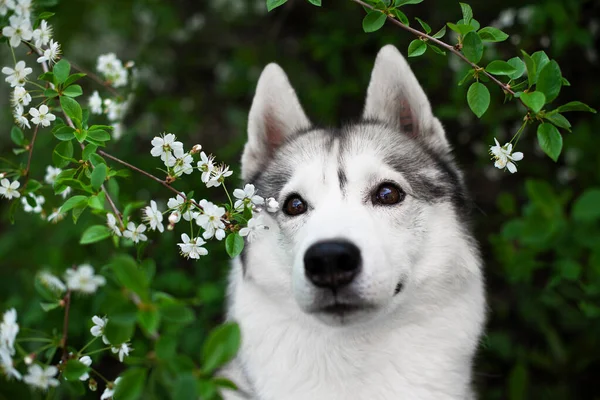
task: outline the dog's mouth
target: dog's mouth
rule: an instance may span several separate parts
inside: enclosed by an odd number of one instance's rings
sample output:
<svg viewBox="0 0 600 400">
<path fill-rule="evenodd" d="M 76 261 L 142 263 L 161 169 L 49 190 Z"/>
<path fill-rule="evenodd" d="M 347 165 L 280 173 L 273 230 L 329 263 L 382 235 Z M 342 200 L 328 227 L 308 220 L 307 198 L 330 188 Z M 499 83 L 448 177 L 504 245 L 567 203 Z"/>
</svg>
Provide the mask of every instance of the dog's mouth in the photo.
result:
<svg viewBox="0 0 600 400">
<path fill-rule="evenodd" d="M 362 304 L 353 304 L 336 302 L 326 306 L 319 309 L 319 312 L 330 315 L 342 316 L 359 312 L 363 311 L 367 311 L 373 307 L 368 305 Z"/>
</svg>

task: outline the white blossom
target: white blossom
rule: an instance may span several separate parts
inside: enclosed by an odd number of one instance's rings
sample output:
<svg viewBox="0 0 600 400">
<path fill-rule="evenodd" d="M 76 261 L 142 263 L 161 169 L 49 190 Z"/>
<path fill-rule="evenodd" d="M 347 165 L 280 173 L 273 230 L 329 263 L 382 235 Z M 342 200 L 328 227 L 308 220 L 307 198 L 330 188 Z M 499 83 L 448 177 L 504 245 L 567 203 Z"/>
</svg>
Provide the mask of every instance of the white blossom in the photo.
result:
<svg viewBox="0 0 600 400">
<path fill-rule="evenodd" d="M 221 241 L 225 236 L 225 225 L 222 219 L 226 212 L 225 208 L 216 206 L 216 205 L 206 200 L 201 200 L 200 205 L 203 209 L 203 213 L 196 217 L 196 223 L 204 229 L 203 238 L 208 239 L 214 237 Z"/>
<path fill-rule="evenodd" d="M 114 215 L 110 213 L 107 213 L 106 218 L 107 216 L 107 226 L 111 229 L 112 233 L 119 237 L 122 236 L 122 232 L 120 228 Z"/>
<path fill-rule="evenodd" d="M 15 352 L 14 345 L 16 337 L 19 331 L 19 326 L 17 323 L 17 311 L 13 308 L 6 311 L 3 315 L 2 323 L 0 321 L 0 348 L 6 349 L 10 355 L 14 355 Z"/>
<path fill-rule="evenodd" d="M 0 16 L 5 16 L 9 10 L 14 10 L 15 6 L 16 6 L 14 0 L 0 0 Z"/>
<path fill-rule="evenodd" d="M 110 99 L 105 99 L 103 102 L 106 109 L 107 118 L 112 122 L 120 121 L 124 118 L 125 114 L 128 109 L 130 102 L 128 101 L 123 101 L 121 102 Z"/>
<path fill-rule="evenodd" d="M 203 152 L 201 152 L 200 155 L 201 160 L 197 164 L 198 169 L 202 172 L 201 179 L 203 183 L 207 183 L 210 179 L 211 175 L 215 168 L 214 163 L 214 156 L 208 156 Z"/>
<path fill-rule="evenodd" d="M 109 320 L 105 317 L 100 318 L 100 317 L 96 315 L 92 317 L 92 321 L 94 325 L 90 330 L 90 333 L 95 337 L 102 337 L 102 341 L 106 344 L 110 344 L 108 340 L 104 334 L 104 330 L 108 321 Z"/>
<path fill-rule="evenodd" d="M 33 37 L 35 46 L 39 48 L 43 46 L 47 45 L 52 37 L 52 27 L 48 24 L 46 20 L 42 20 L 38 28 L 33 31 Z"/>
<path fill-rule="evenodd" d="M 14 363 L 10 353 L 7 348 L 0 347 L 0 370 L 4 372 L 5 375 L 9 380 L 12 376 L 18 380 L 22 379 L 20 372 L 14 368 Z"/>
<path fill-rule="evenodd" d="M 494 166 L 499 169 L 508 169 L 510 173 L 515 173 L 517 170 L 516 164 L 514 162 L 522 160 L 524 156 L 522 152 L 518 152 L 512 153 L 512 144 L 508 143 L 501 147 L 499 143 L 496 138 L 494 140 L 496 144 L 495 146 L 490 146 L 490 153 L 495 161 Z"/>
<path fill-rule="evenodd" d="M 103 111 L 102 106 L 102 99 L 99 94 L 98 91 L 94 91 L 88 100 L 88 105 L 91 113 L 94 114 L 102 114 Z"/>
<path fill-rule="evenodd" d="M 57 118 L 51 112 L 50 114 L 48 107 L 43 103 L 38 109 L 34 108 L 30 108 L 29 113 L 33 118 L 31 118 L 31 122 L 37 125 L 41 124 L 44 128 L 50 126 L 51 122 Z"/>
<path fill-rule="evenodd" d="M 97 62 L 97 70 L 104 75 L 107 80 L 116 88 L 126 86 L 127 84 L 127 70 L 123 66 L 122 61 L 118 59 L 114 53 L 107 53 L 109 54 L 99 55 Z"/>
<path fill-rule="evenodd" d="M 33 387 L 45 390 L 52 386 L 55 387 L 59 385 L 59 381 L 53 377 L 57 374 L 58 370 L 55 366 L 48 366 L 43 369 L 40 365 L 34 364 L 29 367 L 27 375 L 23 376 L 23 381 Z"/>
<path fill-rule="evenodd" d="M 178 244 L 181 250 L 181 254 L 187 258 L 198 259 L 202 256 L 209 254 L 205 247 L 200 247 L 206 243 L 201 237 L 191 238 L 185 233 L 180 236 L 183 242 Z"/>
<path fill-rule="evenodd" d="M 92 362 L 91 358 L 88 356 L 84 356 L 80 358 L 79 357 L 79 362 L 80 362 L 86 366 L 89 367 L 91 366 Z M 82 381 L 85 381 L 89 379 L 89 377 L 90 377 L 88 372 L 86 372 L 82 375 L 81 375 L 79 379 Z"/>
<path fill-rule="evenodd" d="M 17 15 L 25 19 L 29 20 L 30 18 L 31 8 L 32 4 L 32 0 L 16 0 L 14 9 L 15 15 Z"/>
<path fill-rule="evenodd" d="M 164 231 L 164 227 L 162 223 L 163 218 L 162 211 L 158 210 L 156 202 L 153 200 L 151 200 L 150 206 L 145 207 L 144 212 L 144 219 L 150 226 L 151 230 L 157 230 L 162 233 Z"/>
<path fill-rule="evenodd" d="M 127 226 L 127 230 L 123 231 L 123 236 L 131 240 L 135 243 L 142 241 L 147 241 L 147 236 L 142 233 L 146 231 L 146 227 L 143 223 L 136 227 L 135 222 L 129 222 Z"/>
<path fill-rule="evenodd" d="M 116 389 L 116 385 L 117 385 L 121 378 L 119 377 L 111 384 L 109 383 L 106 388 L 102 394 L 100 398 L 100 400 L 107 400 L 111 399 L 114 395 Z"/>
<path fill-rule="evenodd" d="M 12 87 L 19 86 L 24 86 L 26 81 L 27 75 L 31 74 L 33 70 L 29 67 L 26 67 L 25 61 L 18 61 L 15 66 L 14 69 L 9 67 L 2 67 L 2 73 L 8 75 L 5 79 Z"/>
<path fill-rule="evenodd" d="M 15 48 L 19 46 L 22 40 L 28 41 L 32 39 L 33 34 L 31 28 L 31 24 L 29 18 L 25 18 L 18 15 L 14 15 L 9 18 L 9 26 L 4 27 L 2 31 L 2 35 L 10 39 L 9 42 L 11 46 Z"/>
<path fill-rule="evenodd" d="M 61 213 L 59 208 L 54 208 L 52 213 L 47 217 L 47 221 L 55 224 L 63 220 L 66 215 L 65 213 Z"/>
<path fill-rule="evenodd" d="M 171 210 L 176 210 L 182 212 L 182 216 L 186 221 L 190 221 L 196 218 L 199 213 L 196 211 L 192 211 L 191 207 L 188 207 L 187 206 L 188 202 L 186 201 L 187 197 L 185 198 L 179 194 L 174 198 L 170 198 L 167 203 L 167 207 Z M 188 208 L 184 213 L 183 209 L 187 207 Z M 179 220 L 175 221 L 179 223 Z"/>
<path fill-rule="evenodd" d="M 22 128 L 26 128 L 25 127 L 29 128 L 31 127 L 29 121 L 23 114 L 24 110 L 23 108 L 24 107 L 19 104 L 17 104 L 14 109 L 13 114 L 13 116 L 17 125 Z"/>
<path fill-rule="evenodd" d="M 255 194 L 255 186 L 251 184 L 246 184 L 243 189 L 235 189 L 232 195 L 238 199 L 234 204 L 234 208 L 239 210 L 243 209 L 245 203 L 250 203 L 254 205 L 264 205 L 264 200 L 262 197 Z"/>
<path fill-rule="evenodd" d="M 42 271 L 38 273 L 38 278 L 41 283 L 46 287 L 57 293 L 62 293 L 66 291 L 66 286 L 59 278 L 47 271 Z"/>
<path fill-rule="evenodd" d="M 57 177 L 62 171 L 62 169 L 48 165 L 46 169 L 46 174 L 44 178 L 45 182 L 48 184 L 53 185 Z"/>
<path fill-rule="evenodd" d="M 160 157 L 167 167 L 171 167 L 175 164 L 176 158 L 174 152 L 180 153 L 179 152 L 183 153 L 183 143 L 176 140 L 176 136 L 170 133 L 160 137 L 154 137 L 151 142 L 153 147 L 151 150 L 151 155 L 155 157 Z"/>
<path fill-rule="evenodd" d="M 98 287 L 105 285 L 106 281 L 104 277 L 96 274 L 93 267 L 87 264 L 83 264 L 74 269 L 68 269 L 65 274 L 65 280 L 69 289 L 87 294 L 95 293 Z"/>
<path fill-rule="evenodd" d="M 40 214 L 43 210 L 42 206 L 45 202 L 45 198 L 42 195 L 38 196 L 29 195 L 29 196 L 21 198 L 21 203 L 22 201 L 24 211 L 28 213 L 35 213 Z M 36 203 L 35 207 L 32 207 L 27 200 L 27 197 L 34 199 L 35 203 Z"/>
<path fill-rule="evenodd" d="M 29 93 L 24 87 L 20 86 L 16 86 L 13 92 L 13 103 L 16 105 L 14 106 L 19 105 L 26 106 L 30 103 L 32 99 L 30 94 Z"/>
<path fill-rule="evenodd" d="M 225 178 L 231 176 L 233 172 L 229 170 L 229 167 L 223 164 L 216 168 L 212 173 L 210 180 L 206 184 L 207 188 L 213 187 L 217 187 L 221 185 Z"/>
<path fill-rule="evenodd" d="M 14 181 L 11 183 L 8 179 L 4 178 L 4 179 L 0 180 L 0 195 L 8 199 L 19 198 L 20 194 L 17 189 L 20 187 L 20 183 L 18 181 Z"/>
<path fill-rule="evenodd" d="M 271 197 L 266 200 L 267 211 L 271 213 L 274 213 L 278 211 L 279 209 L 279 204 L 275 198 Z"/>
<path fill-rule="evenodd" d="M 60 44 L 56 42 L 51 39 L 48 48 L 44 50 L 43 55 L 37 58 L 37 62 L 40 63 L 48 62 L 50 65 L 56 62 L 60 56 L 61 52 Z"/>
<path fill-rule="evenodd" d="M 180 176 L 184 173 L 190 175 L 193 171 L 192 163 L 194 158 L 188 153 L 179 155 L 178 157 L 176 153 L 176 159 L 174 164 L 173 169 L 175 176 Z"/>
<path fill-rule="evenodd" d="M 128 343 L 124 343 L 117 347 L 112 347 L 111 350 L 114 353 L 118 353 L 118 355 L 120 362 L 123 362 L 123 360 L 125 356 L 129 356 L 129 352 L 133 350 Z"/>
<path fill-rule="evenodd" d="M 247 236 L 249 241 L 254 240 L 260 232 L 266 228 L 262 221 L 262 216 L 252 217 L 248 222 L 248 226 L 243 228 L 239 230 L 239 235 L 243 237 Z"/>
</svg>

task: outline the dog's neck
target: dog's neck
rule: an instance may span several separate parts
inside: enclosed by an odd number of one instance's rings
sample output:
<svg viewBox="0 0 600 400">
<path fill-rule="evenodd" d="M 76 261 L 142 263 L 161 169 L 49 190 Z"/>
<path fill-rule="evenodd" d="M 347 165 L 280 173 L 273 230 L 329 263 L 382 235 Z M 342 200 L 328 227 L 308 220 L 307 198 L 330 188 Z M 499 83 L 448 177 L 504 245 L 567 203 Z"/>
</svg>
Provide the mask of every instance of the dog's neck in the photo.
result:
<svg viewBox="0 0 600 400">
<path fill-rule="evenodd" d="M 239 385 L 254 394 L 250 397 L 258 400 L 343 399 L 465 399 L 471 397 L 470 382 L 472 359 L 477 346 L 484 315 L 484 303 L 482 282 L 478 273 L 453 282 L 440 282 L 439 287 L 428 285 L 427 292 L 420 293 L 418 288 L 406 295 L 409 300 L 388 317 L 369 324 L 344 327 L 330 327 L 301 312 L 291 299 L 284 304 L 271 293 L 267 294 L 250 279 L 245 278 L 240 264 L 235 262 L 231 285 L 229 317 L 240 324 L 243 334 L 243 344 L 236 363 L 240 371 L 232 377 L 248 381 Z"/>
</svg>

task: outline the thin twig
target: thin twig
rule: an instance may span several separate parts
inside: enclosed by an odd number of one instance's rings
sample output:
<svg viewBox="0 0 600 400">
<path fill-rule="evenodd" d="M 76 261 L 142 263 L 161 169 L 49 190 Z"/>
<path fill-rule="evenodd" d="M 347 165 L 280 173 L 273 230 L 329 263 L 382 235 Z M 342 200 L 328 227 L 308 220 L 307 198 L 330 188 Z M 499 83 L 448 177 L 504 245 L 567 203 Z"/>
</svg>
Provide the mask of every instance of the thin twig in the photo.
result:
<svg viewBox="0 0 600 400">
<path fill-rule="evenodd" d="M 68 329 L 69 321 L 70 300 L 71 298 L 71 290 L 68 290 L 64 298 L 63 299 L 65 312 L 63 324 L 63 333 L 60 345 L 62 349 L 62 357 L 61 359 L 64 365 L 65 361 L 66 363 L 68 353 L 67 348 Z"/>
<path fill-rule="evenodd" d="M 477 72 L 482 72 L 495 83 L 502 88 L 502 90 L 514 96 L 515 92 L 506 84 L 505 84 L 476 64 L 467 59 L 461 52 L 454 47 L 427 34 L 402 23 L 402 22 L 388 15 L 386 15 L 387 19 L 396 25 L 420 38 L 424 38 L 451 52 L 473 67 Z M 361 0 L 350 0 L 362 6 L 385 14 L 382 10 L 379 10 Z"/>
<path fill-rule="evenodd" d="M 24 172 L 25 180 L 25 184 L 28 182 L 29 178 L 30 168 L 32 157 L 33 152 L 39 126 L 40 125 L 36 125 L 31 142 L 28 146 L 29 154 L 26 168 Z"/>
<path fill-rule="evenodd" d="M 69 61 L 72 67 L 76 70 L 85 74 L 91 79 L 104 87 L 113 94 L 118 97 L 122 99 L 122 95 L 108 82 L 104 80 L 97 75 L 79 66 L 73 62 Z"/>
</svg>

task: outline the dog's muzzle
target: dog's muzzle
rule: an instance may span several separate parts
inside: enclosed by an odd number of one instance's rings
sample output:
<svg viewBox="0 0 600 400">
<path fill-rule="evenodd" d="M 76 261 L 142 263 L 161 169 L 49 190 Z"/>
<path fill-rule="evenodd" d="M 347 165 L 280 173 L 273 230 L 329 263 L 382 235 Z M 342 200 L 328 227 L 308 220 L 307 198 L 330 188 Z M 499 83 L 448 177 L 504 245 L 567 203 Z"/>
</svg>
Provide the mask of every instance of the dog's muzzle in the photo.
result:
<svg viewBox="0 0 600 400">
<path fill-rule="evenodd" d="M 337 240 L 333 241 L 326 241 L 315 243 L 308 248 L 304 256 L 305 276 L 316 286 L 322 288 L 329 288 L 335 290 L 341 288 L 350 284 L 359 273 L 362 265 L 361 254 L 359 248 L 355 245 L 347 241 Z"/>
</svg>

